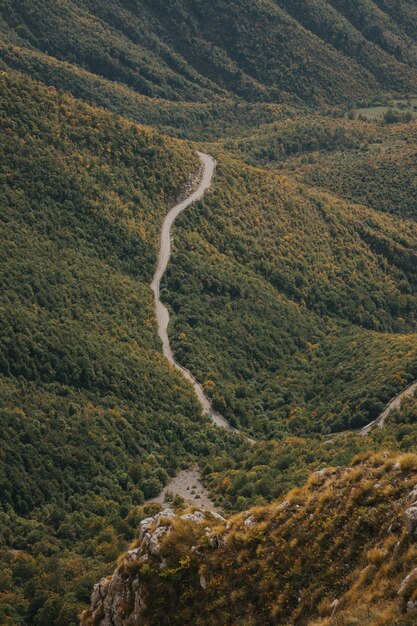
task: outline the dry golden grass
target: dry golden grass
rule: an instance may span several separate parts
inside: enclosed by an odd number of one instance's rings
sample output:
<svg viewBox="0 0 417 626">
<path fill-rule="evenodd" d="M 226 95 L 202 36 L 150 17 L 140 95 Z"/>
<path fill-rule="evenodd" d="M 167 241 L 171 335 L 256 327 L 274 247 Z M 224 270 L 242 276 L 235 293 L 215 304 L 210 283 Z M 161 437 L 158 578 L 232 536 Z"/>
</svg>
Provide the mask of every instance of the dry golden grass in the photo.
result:
<svg viewBox="0 0 417 626">
<path fill-rule="evenodd" d="M 304 626 L 416 626 L 403 619 L 401 599 L 397 597 L 397 590 L 407 574 L 414 568 L 417 558 L 417 545 L 409 541 L 405 526 L 402 522 L 404 509 L 413 479 L 405 481 L 396 467 L 385 471 L 387 457 L 367 455 L 351 469 L 338 469 L 326 476 L 314 476 L 306 487 L 294 489 L 283 498 L 291 503 L 287 510 L 277 511 L 277 504 L 257 508 L 230 518 L 228 529 L 216 520 L 207 524 L 213 533 L 220 536 L 227 534 L 227 543 L 221 548 L 213 548 L 205 533 L 205 525 L 195 525 L 177 519 L 172 521 L 172 532 L 161 541 L 163 555 L 168 567 L 160 571 L 157 567 L 143 571 L 143 584 L 159 589 L 158 597 L 150 608 L 156 617 L 150 624 L 156 624 L 167 611 L 166 597 L 175 602 L 176 612 L 189 624 L 188 602 L 182 605 L 183 597 L 190 598 L 197 606 L 193 623 L 197 626 L 216 626 L 220 624 L 297 624 Z M 413 468 L 417 455 L 394 456 L 395 462 L 405 461 L 405 467 Z M 210 592 L 202 594 L 198 579 L 203 572 Z M 411 580 L 406 599 L 417 596 L 417 585 Z M 126 573 L 140 577 L 140 572 L 126 565 Z M 246 527 L 244 522 L 250 514 L 255 524 Z"/>
<path fill-rule="evenodd" d="M 319 603 L 317 607 L 318 612 L 321 617 L 324 617 L 331 616 L 334 610 L 333 601 L 334 603 L 334 601 L 328 598 L 323 598 Z"/>
<path fill-rule="evenodd" d="M 305 490 L 301 488 L 295 488 L 289 492 L 287 498 L 288 501 L 292 504 L 297 505 L 301 505 L 305 503 L 307 498 L 307 494 Z"/>
<path fill-rule="evenodd" d="M 398 463 L 402 472 L 409 472 L 417 469 L 417 454 L 412 453 L 408 453 L 399 457 L 397 460 Z"/>
<path fill-rule="evenodd" d="M 372 620 L 372 626 L 392 626 L 395 622 L 395 610 L 392 606 L 388 606 L 383 608 L 378 608 L 378 613 L 376 617 Z"/>
<path fill-rule="evenodd" d="M 369 550 L 368 551 L 366 555 L 368 563 L 372 565 L 380 565 L 384 560 L 386 556 L 386 552 L 383 550 L 379 548 L 373 548 Z"/>
<path fill-rule="evenodd" d="M 363 478 L 365 470 L 362 466 L 357 466 L 359 467 L 354 467 L 348 474 L 346 478 L 347 482 L 350 483 L 356 483 L 360 481 Z"/>
</svg>

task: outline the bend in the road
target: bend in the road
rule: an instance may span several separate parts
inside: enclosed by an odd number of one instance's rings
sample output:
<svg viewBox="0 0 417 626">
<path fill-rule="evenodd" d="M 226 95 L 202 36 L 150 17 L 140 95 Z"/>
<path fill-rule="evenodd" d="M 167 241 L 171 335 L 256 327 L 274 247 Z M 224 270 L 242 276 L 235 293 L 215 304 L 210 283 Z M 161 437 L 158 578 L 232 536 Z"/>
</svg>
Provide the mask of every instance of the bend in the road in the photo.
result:
<svg viewBox="0 0 417 626">
<path fill-rule="evenodd" d="M 379 426 L 382 429 L 385 424 L 385 420 L 394 409 L 400 408 L 402 400 L 407 397 L 411 397 L 417 390 L 417 380 L 411 384 L 411 385 L 401 392 L 390 401 L 382 413 L 374 420 L 369 424 L 364 427 L 357 432 L 362 436 L 368 435 L 375 426 Z"/>
<path fill-rule="evenodd" d="M 216 163 L 212 157 L 206 154 L 197 152 L 202 164 L 202 175 L 197 189 L 184 200 L 170 210 L 166 216 L 163 223 L 160 240 L 160 248 L 157 268 L 151 286 L 155 296 L 156 312 L 159 334 L 163 348 L 163 353 L 170 363 L 183 374 L 185 378 L 191 382 L 205 414 L 209 416 L 216 425 L 239 434 L 253 444 L 254 440 L 231 426 L 223 416 L 214 410 L 209 399 L 205 394 L 201 385 L 197 382 L 188 369 L 184 368 L 177 363 L 171 348 L 168 335 L 169 315 L 168 308 L 160 301 L 160 288 L 161 280 L 166 270 L 171 254 L 171 229 L 176 219 L 188 206 L 202 198 L 211 185 Z M 399 407 L 403 398 L 413 395 L 417 390 L 417 381 L 416 381 L 390 401 L 379 417 L 361 429 L 355 432 L 360 435 L 365 436 L 376 426 L 383 427 L 386 419 L 391 411 Z"/>
</svg>

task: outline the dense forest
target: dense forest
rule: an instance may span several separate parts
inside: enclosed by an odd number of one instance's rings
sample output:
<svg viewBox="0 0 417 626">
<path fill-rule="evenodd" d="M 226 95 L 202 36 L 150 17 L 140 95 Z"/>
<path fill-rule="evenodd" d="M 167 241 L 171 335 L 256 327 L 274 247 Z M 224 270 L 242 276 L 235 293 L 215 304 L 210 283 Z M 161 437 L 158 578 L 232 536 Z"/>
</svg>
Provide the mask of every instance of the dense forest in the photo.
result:
<svg viewBox="0 0 417 626">
<path fill-rule="evenodd" d="M 294 504 L 304 509 L 311 495 L 301 487 L 312 473 L 327 466 L 344 466 L 375 451 L 410 454 L 417 446 L 416 399 L 410 398 L 367 438 L 351 433 L 379 415 L 387 401 L 417 378 L 416 185 L 417 14 L 413 1 L 236 0 L 110 1 L 75 0 L 5 2 L 0 3 L 1 246 L 0 281 L 0 623 L 10 626 L 77 626 L 95 583 L 113 570 L 117 558 L 137 536 L 140 521 L 159 510 L 153 499 L 179 470 L 198 464 L 216 508 L 228 514 L 267 504 L 291 491 Z M 198 174 L 197 149 L 212 154 L 218 161 L 211 191 L 183 214 L 175 225 L 174 252 L 160 294 L 171 312 L 170 337 L 177 361 L 191 370 L 221 415 L 257 441 L 253 443 L 212 426 L 202 412 L 189 383 L 162 358 L 150 284 L 156 263 L 162 218 Z M 187 547 L 178 546 L 186 561 L 178 570 L 175 558 L 161 589 L 189 574 Z M 379 456 L 360 471 L 365 485 L 383 471 Z M 244 563 L 257 545 L 243 535 L 238 546 Z M 277 588 L 276 615 L 295 600 Z M 389 477 L 384 488 L 391 498 L 403 492 Z M 246 588 L 233 601 L 238 604 L 254 600 Z M 271 546 L 281 542 L 271 516 Z M 350 487 L 343 488 L 340 470 L 336 486 L 350 499 Z M 360 113 L 381 108 L 381 118 Z M 321 617 L 327 620 L 328 602 L 324 597 Z M 224 615 L 214 593 L 217 620 Z M 298 583 L 301 577 L 295 566 L 290 575 Z M 264 510 L 266 524 L 276 504 Z M 220 577 L 216 560 L 207 564 Z M 366 524 L 359 510 L 355 524 Z"/>
<path fill-rule="evenodd" d="M 157 230 L 167 207 L 182 191 L 190 175 L 198 169 L 197 158 L 191 149 L 105 112 L 87 106 L 17 75 L 1 76 L 2 132 L 1 152 L 2 208 L 0 373 L 2 450 L 0 456 L 1 538 L 17 558 L 1 575 L 1 623 L 74 624 L 82 602 L 87 602 L 96 569 L 113 560 L 136 525 L 135 506 L 158 494 L 165 482 L 183 464 L 199 455 L 209 455 L 216 438 L 202 419 L 196 399 L 187 383 L 169 368 L 160 355 L 149 282 L 156 260 Z"/>
<path fill-rule="evenodd" d="M 416 224 L 306 187 L 284 175 L 243 166 L 223 156 L 219 158 L 215 190 L 198 207 L 192 208 L 180 219 L 178 228 L 182 239 L 168 272 L 167 297 L 174 313 L 173 340 L 177 357 L 203 380 L 217 407 L 236 425 L 270 437 L 282 431 L 300 434 L 356 428 L 374 419 L 387 401 L 417 374 L 417 354 L 415 349 L 416 305 L 415 243 L 417 235 Z"/>
<path fill-rule="evenodd" d="M 255 0 L 215 0 L 209 3 L 198 0 L 179 0 L 167 3 L 159 0 L 132 2 L 101 0 L 22 1 L 18 4 L 5 0 L 1 7 L 2 27 L 4 43 L 14 47 L 15 62 L 28 64 L 28 69 L 49 82 L 63 79 L 61 72 L 54 71 L 55 60 L 68 63 L 63 68 L 68 75 L 81 68 L 110 81 L 120 83 L 145 96 L 178 101 L 199 101 L 235 97 L 249 101 L 321 103 L 343 102 L 373 97 L 375 93 L 395 90 L 409 92 L 417 89 L 416 67 L 417 49 L 413 27 L 415 11 L 409 2 L 401 1 L 403 12 L 385 9 L 367 0 L 329 3 L 322 0 L 274 1 L 260 3 Z M 87 98 L 93 98 L 95 91 L 91 84 Z"/>
</svg>

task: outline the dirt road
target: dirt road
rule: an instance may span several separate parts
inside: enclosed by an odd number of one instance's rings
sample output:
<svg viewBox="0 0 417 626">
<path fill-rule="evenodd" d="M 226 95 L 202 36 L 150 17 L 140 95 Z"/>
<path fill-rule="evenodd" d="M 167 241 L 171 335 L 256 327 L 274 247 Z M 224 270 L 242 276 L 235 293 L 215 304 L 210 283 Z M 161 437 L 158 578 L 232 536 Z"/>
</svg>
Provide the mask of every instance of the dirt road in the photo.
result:
<svg viewBox="0 0 417 626">
<path fill-rule="evenodd" d="M 171 256 L 171 229 L 176 219 L 188 206 L 202 198 L 211 185 L 216 163 L 211 156 L 198 152 L 202 165 L 202 175 L 197 189 L 184 200 L 169 211 L 164 220 L 161 233 L 160 244 L 160 249 L 157 268 L 151 286 L 155 296 L 156 311 L 159 333 L 163 347 L 163 353 L 170 363 L 183 373 L 186 378 L 192 383 L 197 396 L 205 414 L 209 415 L 213 422 L 218 426 L 238 433 L 219 413 L 214 410 L 203 390 L 188 370 L 180 366 L 176 361 L 170 345 L 168 334 L 169 314 L 167 307 L 160 301 L 160 284 Z"/>
<path fill-rule="evenodd" d="M 403 391 L 390 401 L 384 410 L 379 416 L 379 417 L 363 428 L 358 431 L 358 434 L 365 436 L 376 426 L 383 428 L 386 419 L 392 410 L 399 408 L 403 399 L 407 397 L 413 396 L 417 389 L 417 382 L 415 382 Z"/>
</svg>

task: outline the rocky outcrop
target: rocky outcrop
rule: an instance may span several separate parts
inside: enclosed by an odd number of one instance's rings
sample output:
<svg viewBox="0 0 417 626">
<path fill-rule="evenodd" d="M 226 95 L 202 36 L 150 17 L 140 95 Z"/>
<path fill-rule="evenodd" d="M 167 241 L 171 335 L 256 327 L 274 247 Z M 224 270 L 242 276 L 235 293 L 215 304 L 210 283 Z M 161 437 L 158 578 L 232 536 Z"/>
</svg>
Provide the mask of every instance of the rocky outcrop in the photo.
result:
<svg viewBox="0 0 417 626">
<path fill-rule="evenodd" d="M 417 568 L 416 568 L 406 576 L 399 587 L 398 594 L 401 600 L 402 604 L 402 608 L 407 612 L 412 612 L 417 611 L 417 600 L 411 597 L 417 586 Z"/>
<path fill-rule="evenodd" d="M 404 516 L 408 533 L 412 537 L 417 537 L 417 486 L 415 486 L 410 493 L 408 497 L 408 501 L 412 504 L 404 511 Z"/>
<path fill-rule="evenodd" d="M 170 534 L 173 520 L 178 520 L 195 524 L 224 521 L 223 517 L 215 512 L 209 512 L 195 511 L 178 516 L 170 509 L 165 509 L 153 517 L 142 520 L 139 527 L 139 538 L 140 544 L 126 553 L 121 563 L 111 577 L 105 578 L 95 585 L 92 593 L 90 608 L 82 614 L 81 621 L 82 626 L 146 626 L 147 622 L 144 613 L 146 606 L 145 594 L 142 588 L 138 575 L 139 570 L 145 563 L 150 562 L 161 570 L 168 566 L 161 552 L 161 543 L 164 537 Z M 215 536 L 207 526 L 205 533 L 212 547 L 218 548 L 224 545 L 224 539 Z M 205 577 L 201 573 L 199 582 L 202 589 L 206 589 L 207 585 Z"/>
<path fill-rule="evenodd" d="M 405 512 L 405 519 L 408 533 L 412 536 L 416 536 L 417 532 L 417 506 L 413 506 L 408 508 Z"/>
<path fill-rule="evenodd" d="M 245 527 L 252 527 L 255 525 L 255 521 L 253 517 L 254 516 L 250 516 L 246 518 L 244 522 Z"/>
<path fill-rule="evenodd" d="M 399 458 L 378 454 L 356 460 L 352 468 L 329 468 L 316 474 L 304 487 L 293 489 L 282 501 L 256 507 L 231 516 L 225 521 L 219 514 L 192 510 L 177 514 L 168 508 L 140 523 L 138 542 L 125 554 L 113 575 L 95 586 L 90 609 L 83 615 L 82 626 L 183 626 L 187 624 L 202 626 L 217 626 L 221 624 L 288 624 L 336 626 L 343 623 L 366 623 L 362 620 L 374 610 L 387 618 L 384 624 L 417 623 L 417 571 L 415 557 L 417 530 L 417 467 Z"/>
<path fill-rule="evenodd" d="M 103 626 L 140 626 L 144 623 L 141 618 L 142 613 L 145 606 L 142 597 L 140 586 L 138 582 L 125 575 L 124 570 L 118 568 L 111 578 L 104 579 L 99 583 L 95 585 L 91 599 L 91 608 L 82 615 L 81 624 L 91 624 Z"/>
</svg>

